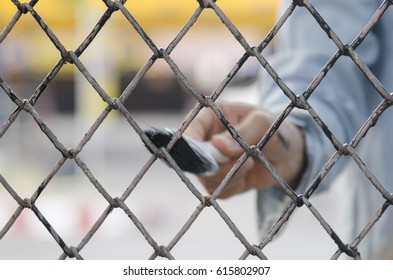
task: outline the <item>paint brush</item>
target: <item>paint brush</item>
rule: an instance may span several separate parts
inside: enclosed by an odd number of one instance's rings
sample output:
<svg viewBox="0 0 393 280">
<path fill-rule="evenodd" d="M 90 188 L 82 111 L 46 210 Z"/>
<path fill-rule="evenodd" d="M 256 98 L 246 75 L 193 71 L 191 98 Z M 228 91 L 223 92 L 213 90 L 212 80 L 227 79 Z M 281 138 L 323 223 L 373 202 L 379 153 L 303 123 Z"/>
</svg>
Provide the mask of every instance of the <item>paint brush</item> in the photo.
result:
<svg viewBox="0 0 393 280">
<path fill-rule="evenodd" d="M 224 155 L 209 141 L 204 142 L 193 139 L 185 135 L 182 135 L 173 146 L 169 152 L 172 157 L 181 170 L 201 176 L 211 176 L 217 173 L 219 168 L 218 163 L 225 163 L 229 161 L 229 158 Z M 166 147 L 175 133 L 175 131 L 169 128 L 161 129 L 156 129 L 152 128 L 144 131 L 146 135 L 154 144 L 157 148 Z M 150 148 L 146 146 L 151 153 L 153 152 Z M 162 160 L 168 164 L 164 159 Z"/>
</svg>

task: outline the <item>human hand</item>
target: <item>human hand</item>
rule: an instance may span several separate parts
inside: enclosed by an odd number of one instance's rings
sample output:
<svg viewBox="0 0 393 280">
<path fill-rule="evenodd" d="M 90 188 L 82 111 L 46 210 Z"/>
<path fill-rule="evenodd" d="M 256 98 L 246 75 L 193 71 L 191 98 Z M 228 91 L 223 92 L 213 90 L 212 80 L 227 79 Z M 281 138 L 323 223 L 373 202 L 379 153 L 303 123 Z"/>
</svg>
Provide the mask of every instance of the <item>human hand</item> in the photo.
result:
<svg viewBox="0 0 393 280">
<path fill-rule="evenodd" d="M 221 164 L 218 173 L 210 177 L 202 176 L 198 177 L 209 193 L 213 193 L 223 179 L 243 153 L 244 151 L 238 143 L 232 137 L 211 109 L 204 108 L 196 117 L 187 129 L 185 134 L 192 138 L 202 141 L 210 141 L 221 153 L 229 158 L 229 162 Z M 294 186 L 298 181 L 305 163 L 304 152 L 304 140 L 300 128 L 296 126 L 289 121 L 284 121 L 262 150 L 264 154 L 274 167 L 289 185 Z M 236 129 L 245 142 L 249 145 L 254 145 L 258 143 L 276 119 L 276 116 L 256 106 L 244 103 L 236 102 L 227 102 L 219 101 L 215 102 L 232 126 Z M 229 182 L 220 196 L 220 198 L 225 198 L 253 189 L 258 189 L 268 187 L 275 184 L 275 180 L 260 160 L 256 158 L 249 157 Z"/>
</svg>

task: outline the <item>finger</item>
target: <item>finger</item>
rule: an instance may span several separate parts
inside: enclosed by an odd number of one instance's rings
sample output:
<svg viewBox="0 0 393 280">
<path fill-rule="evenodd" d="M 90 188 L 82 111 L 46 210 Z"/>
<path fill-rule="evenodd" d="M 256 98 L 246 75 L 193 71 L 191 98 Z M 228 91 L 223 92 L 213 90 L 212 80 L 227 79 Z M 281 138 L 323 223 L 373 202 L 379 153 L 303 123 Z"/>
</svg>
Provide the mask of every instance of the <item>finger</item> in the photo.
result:
<svg viewBox="0 0 393 280">
<path fill-rule="evenodd" d="M 197 140 L 204 141 L 210 140 L 213 135 L 223 132 L 225 128 L 220 119 L 219 119 L 211 108 L 203 108 L 190 124 L 188 128 L 186 129 L 185 134 Z M 255 106 L 249 104 L 237 102 L 217 101 L 216 100 L 215 104 L 224 115 L 226 120 L 233 126 L 237 125 L 244 117 L 256 108 Z"/>
<path fill-rule="evenodd" d="M 185 129 L 185 134 L 190 137 L 196 140 L 203 141 L 207 140 L 208 139 L 208 135 L 212 129 L 214 118 L 214 113 L 210 110 L 207 108 L 203 108 L 190 124 L 186 130 Z"/>
<path fill-rule="evenodd" d="M 248 174 L 254 167 L 254 161 L 249 157 L 244 163 L 236 172 L 230 179 L 227 183 L 222 192 L 219 196 L 221 198 L 225 198 L 245 191 L 248 186 L 246 180 Z M 211 194 L 216 191 L 217 188 L 222 182 L 227 175 L 227 174 L 233 167 L 235 161 L 221 166 L 220 171 L 216 175 L 209 177 L 201 177 L 199 178 L 202 183 L 208 192 Z"/>
<path fill-rule="evenodd" d="M 234 126 L 235 129 L 243 140 L 249 145 L 254 145 L 258 143 L 271 125 L 274 119 L 270 114 L 268 114 L 261 110 L 254 109 L 246 115 L 238 124 Z M 222 133 L 213 136 L 212 141 L 215 146 L 224 154 L 230 157 L 236 157 L 240 156 L 243 152 L 243 150 L 239 143 L 227 132 Z"/>
</svg>

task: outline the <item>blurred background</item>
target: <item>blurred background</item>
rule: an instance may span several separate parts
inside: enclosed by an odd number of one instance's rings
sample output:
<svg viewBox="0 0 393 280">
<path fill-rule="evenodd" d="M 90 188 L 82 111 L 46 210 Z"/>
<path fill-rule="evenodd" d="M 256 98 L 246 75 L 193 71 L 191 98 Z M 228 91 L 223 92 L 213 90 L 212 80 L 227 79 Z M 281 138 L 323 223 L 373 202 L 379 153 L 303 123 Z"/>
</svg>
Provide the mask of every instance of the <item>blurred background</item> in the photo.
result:
<svg viewBox="0 0 393 280">
<path fill-rule="evenodd" d="M 243 54 L 244 50 L 212 9 L 205 9 L 195 24 L 171 53 L 171 57 L 195 87 L 208 96 L 216 88 Z M 67 161 L 50 182 L 36 202 L 37 206 L 68 246 L 77 246 L 108 204 L 73 161 Z M 160 245 L 167 245 L 184 224 L 199 204 L 175 173 L 157 160 L 125 202 Z M 76 147 L 106 105 L 74 65 L 66 64 L 42 94 L 34 108 L 66 148 Z M 111 97 L 118 97 L 153 53 L 121 12 L 115 12 L 80 58 L 91 74 Z M 79 156 L 112 197 L 120 196 L 150 157 L 138 136 L 118 112 L 111 112 Z M 0 139 L 0 173 L 21 198 L 29 198 L 40 185 L 61 156 L 28 113 L 21 112 L 15 121 Z M 0 43 L 0 76 L 20 99 L 29 98 L 45 77 L 61 58 L 60 54 L 33 17 L 28 13 L 21 17 L 12 30 Z M 141 127 L 178 128 L 196 102 L 181 84 L 164 60 L 157 60 L 124 104 Z M 91 31 L 108 8 L 100 0 L 41 0 L 33 7 L 66 48 L 75 50 Z M 205 209 L 188 231 L 171 252 L 177 259 L 237 259 L 245 249 L 213 209 Z M 81 252 L 86 259 L 146 259 L 154 251 L 122 211 L 115 209 Z M 336 251 L 334 243 L 305 209 L 300 208 L 283 232 L 264 251 L 269 258 L 277 259 L 300 258 L 328 258 Z M 198 7 L 198 1 L 171 0 L 167 1 L 144 0 L 140 1 L 127 1 L 125 5 L 158 48 L 166 48 Z M 0 259 L 57 259 L 62 251 L 33 213 L 26 208 L 18 218 L 13 226 L 0 241 Z M 238 28 L 250 45 L 258 45 L 274 23 L 278 1 L 265 0 L 227 1 L 219 0 L 217 4 Z M 251 192 L 219 202 L 251 244 L 259 244 L 256 226 L 255 194 Z M 257 103 L 258 99 L 257 76 L 259 69 L 257 61 L 250 59 L 219 98 Z M 0 185 L 0 230 L 4 226 L 17 208 L 17 204 L 6 190 Z M 0 1 L 0 31 L 5 29 L 17 11 L 12 1 Z M 0 120 L 2 126 L 16 106 L 0 88 Z M 326 198 L 322 194 L 314 202 L 334 228 L 336 212 L 329 210 Z M 197 180 L 190 175 L 190 179 L 205 194 Z M 339 203 L 334 209 L 341 210 Z"/>
</svg>

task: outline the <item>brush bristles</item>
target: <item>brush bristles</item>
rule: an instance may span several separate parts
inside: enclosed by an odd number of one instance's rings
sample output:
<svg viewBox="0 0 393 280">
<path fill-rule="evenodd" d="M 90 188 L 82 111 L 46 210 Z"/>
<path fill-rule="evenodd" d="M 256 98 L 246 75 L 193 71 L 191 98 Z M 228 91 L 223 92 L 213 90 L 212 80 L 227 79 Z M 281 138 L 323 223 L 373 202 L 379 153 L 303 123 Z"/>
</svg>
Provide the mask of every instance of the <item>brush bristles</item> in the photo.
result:
<svg viewBox="0 0 393 280">
<path fill-rule="evenodd" d="M 183 136 L 178 139 L 169 152 L 173 159 L 181 170 L 202 176 L 209 176 L 214 175 L 218 171 L 218 167 L 217 163 L 209 154 L 204 152 L 195 140 L 190 141 L 190 138 Z M 169 129 L 162 130 L 154 129 L 145 130 L 146 135 L 152 142 L 157 148 L 166 147 L 172 138 L 175 132 Z M 164 159 L 162 160 L 168 164 L 168 162 Z M 152 151 L 146 146 L 151 153 Z"/>
</svg>

